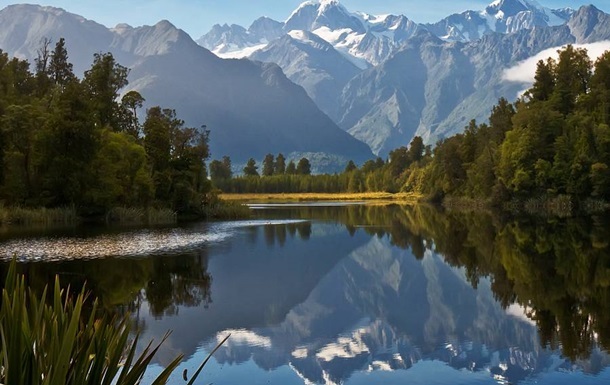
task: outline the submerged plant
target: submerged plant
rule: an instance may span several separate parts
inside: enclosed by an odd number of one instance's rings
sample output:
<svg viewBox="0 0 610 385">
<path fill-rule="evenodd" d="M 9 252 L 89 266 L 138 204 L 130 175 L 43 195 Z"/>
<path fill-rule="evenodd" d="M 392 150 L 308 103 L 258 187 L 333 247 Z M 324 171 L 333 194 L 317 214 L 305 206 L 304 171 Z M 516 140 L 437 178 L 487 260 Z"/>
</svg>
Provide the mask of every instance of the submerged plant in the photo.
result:
<svg viewBox="0 0 610 385">
<path fill-rule="evenodd" d="M 57 277 L 50 300 L 47 302 L 47 289 L 39 296 L 25 284 L 25 278 L 16 272 L 16 262 L 12 261 L 2 294 L 2 303 L 0 309 L 0 383 L 15 385 L 134 385 L 140 383 L 149 364 L 169 333 L 157 344 L 149 343 L 143 351 L 137 355 L 138 336 L 130 340 L 131 330 L 128 316 L 110 318 L 106 316 L 98 317 L 97 301 L 93 301 L 93 305 L 86 316 L 84 309 L 88 296 L 83 290 L 74 299 L 69 289 L 62 290 Z M 152 385 L 165 384 L 182 359 L 180 354 L 153 380 Z M 214 349 L 188 384 L 192 384 L 202 368 L 216 350 Z M 223 344 L 227 337 L 216 348 Z"/>
</svg>

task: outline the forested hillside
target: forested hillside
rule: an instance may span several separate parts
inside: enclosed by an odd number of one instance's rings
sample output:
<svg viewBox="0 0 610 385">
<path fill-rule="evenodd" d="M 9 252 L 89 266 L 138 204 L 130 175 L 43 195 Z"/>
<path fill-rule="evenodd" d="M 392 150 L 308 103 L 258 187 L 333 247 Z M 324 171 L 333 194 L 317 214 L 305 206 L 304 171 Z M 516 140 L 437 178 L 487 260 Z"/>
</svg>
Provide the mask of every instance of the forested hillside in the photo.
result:
<svg viewBox="0 0 610 385">
<path fill-rule="evenodd" d="M 438 143 L 426 164 L 408 170 L 409 180 L 404 188 L 441 196 L 454 195 L 491 199 L 500 202 L 513 197 L 522 198 L 534 196 L 568 194 L 577 198 L 607 198 L 610 194 L 610 98 L 610 52 L 606 52 L 593 64 L 584 49 L 569 46 L 560 51 L 558 60 L 549 59 L 538 62 L 534 85 L 513 106 L 502 99 L 493 109 L 488 124 L 477 124 L 473 120 L 463 133 L 446 139 Z"/>
</svg>

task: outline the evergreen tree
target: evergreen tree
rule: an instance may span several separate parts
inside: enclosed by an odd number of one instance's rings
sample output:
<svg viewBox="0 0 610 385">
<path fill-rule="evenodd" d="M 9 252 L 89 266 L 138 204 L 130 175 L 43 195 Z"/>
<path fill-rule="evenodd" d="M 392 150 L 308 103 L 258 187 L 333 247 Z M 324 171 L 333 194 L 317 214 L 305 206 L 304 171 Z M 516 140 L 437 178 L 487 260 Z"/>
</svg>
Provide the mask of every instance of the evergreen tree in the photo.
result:
<svg viewBox="0 0 610 385">
<path fill-rule="evenodd" d="M 275 162 L 274 156 L 271 154 L 267 154 L 264 159 L 263 162 L 262 176 L 271 176 L 274 174 Z"/>
<path fill-rule="evenodd" d="M 243 168 L 243 172 L 245 176 L 259 176 L 258 170 L 258 166 L 256 165 L 256 161 L 252 158 L 250 158 L 247 163 L 247 165 Z"/>
<path fill-rule="evenodd" d="M 232 163 L 230 157 L 225 155 L 222 159 L 222 163 L 225 170 L 226 175 L 226 179 L 231 179 L 233 175 L 232 167 Z"/>
<path fill-rule="evenodd" d="M 556 82 L 551 99 L 556 110 L 565 116 L 573 112 L 575 107 L 578 96 L 587 94 L 592 73 L 592 64 L 586 49 L 576 48 L 569 44 L 565 49 L 559 51 L 559 60 L 557 64 L 555 74 Z"/>
<path fill-rule="evenodd" d="M 412 140 L 409 146 L 408 155 L 409 160 L 411 163 L 420 161 L 423 157 L 425 152 L 425 146 L 423 140 L 420 136 L 415 136 Z"/>
<path fill-rule="evenodd" d="M 545 101 L 550 98 L 554 91 L 556 81 L 555 78 L 555 72 L 556 62 L 550 58 L 546 61 L 541 60 L 537 63 L 537 67 L 535 75 L 535 80 L 533 85 L 528 94 L 535 100 L 540 101 Z"/>
<path fill-rule="evenodd" d="M 296 173 L 300 175 L 310 175 L 311 173 L 311 166 L 309 160 L 304 157 L 299 160 L 299 161 L 296 168 Z"/>
<path fill-rule="evenodd" d="M 67 84 L 77 79 L 73 72 L 73 65 L 69 62 L 67 50 L 65 46 L 65 38 L 61 38 L 56 44 L 55 48 L 51 55 L 48 71 L 53 83 L 63 89 Z"/>
<path fill-rule="evenodd" d="M 285 174 L 286 170 L 286 165 L 285 160 L 286 160 L 283 154 L 279 153 L 276 158 L 274 173 L 276 175 L 281 175 Z"/>
<path fill-rule="evenodd" d="M 496 145 L 500 145 L 504 139 L 506 132 L 512 129 L 512 119 L 515 114 L 515 109 L 513 105 L 508 102 L 505 98 L 500 98 L 497 104 L 492 109 L 489 120 L 491 132 L 489 139 L 493 141 Z"/>
<path fill-rule="evenodd" d="M 349 173 L 355 170 L 357 170 L 357 165 L 356 167 L 355 163 L 351 160 L 350 159 L 346 166 L 344 170 L 344 173 Z"/>
<path fill-rule="evenodd" d="M 297 173 L 296 170 L 296 166 L 293 160 L 290 160 L 286 168 L 286 169 L 285 173 L 288 175 L 293 175 Z"/>
</svg>

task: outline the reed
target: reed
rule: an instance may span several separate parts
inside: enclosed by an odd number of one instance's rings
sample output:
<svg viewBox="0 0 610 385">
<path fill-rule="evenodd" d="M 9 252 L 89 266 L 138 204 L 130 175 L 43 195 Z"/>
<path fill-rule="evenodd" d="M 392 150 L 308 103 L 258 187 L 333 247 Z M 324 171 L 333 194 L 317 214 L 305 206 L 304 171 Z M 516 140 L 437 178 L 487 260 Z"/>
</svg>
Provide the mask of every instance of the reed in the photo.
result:
<svg viewBox="0 0 610 385">
<path fill-rule="evenodd" d="M 0 223 L 3 225 L 30 225 L 34 224 L 53 225 L 62 224 L 64 225 L 77 223 L 80 219 L 75 208 L 73 207 L 51 208 L 27 208 L 18 206 L 12 207 L 7 207 L 3 205 L 0 205 Z"/>
<path fill-rule="evenodd" d="M 206 217 L 212 219 L 220 219 L 229 220 L 242 219 L 247 218 L 251 216 L 251 210 L 246 206 L 239 202 L 235 201 L 222 201 L 217 204 L 206 208 Z"/>
<path fill-rule="evenodd" d="M 399 201 L 416 202 L 422 198 L 422 194 L 412 193 L 397 193 L 375 192 L 367 192 L 365 193 L 288 193 L 268 194 L 264 193 L 256 194 L 227 194 L 223 193 L 219 196 L 222 200 L 229 201 L 289 201 L 322 200 L 335 200 L 339 201 L 354 200 L 392 200 Z"/>
</svg>

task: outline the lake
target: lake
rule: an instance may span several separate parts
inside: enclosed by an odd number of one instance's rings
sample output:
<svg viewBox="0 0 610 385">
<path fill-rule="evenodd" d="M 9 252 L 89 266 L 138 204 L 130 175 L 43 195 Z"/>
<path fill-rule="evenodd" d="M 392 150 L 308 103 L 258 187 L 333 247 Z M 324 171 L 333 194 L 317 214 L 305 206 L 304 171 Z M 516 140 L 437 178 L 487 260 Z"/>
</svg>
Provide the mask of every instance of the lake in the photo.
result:
<svg viewBox="0 0 610 385">
<path fill-rule="evenodd" d="M 228 341 L 218 350 L 196 383 L 201 384 L 351 384 L 610 384 L 610 220 L 605 217 L 574 218 L 494 216 L 483 213 L 444 211 L 425 206 L 324 203 L 320 204 L 256 205 L 251 221 L 196 223 L 168 227 L 138 228 L 95 227 L 55 229 L 5 229 L 0 232 L 0 255 L 6 260 L 16 253 L 30 285 L 40 290 L 58 274 L 63 284 L 92 290 L 107 313 L 129 312 L 144 341 L 160 341 L 168 330 L 172 331 L 149 370 L 151 377 L 180 353 L 186 358 L 169 383 L 184 384 L 183 370 L 190 376 L 220 340 L 230 333 Z"/>
</svg>

